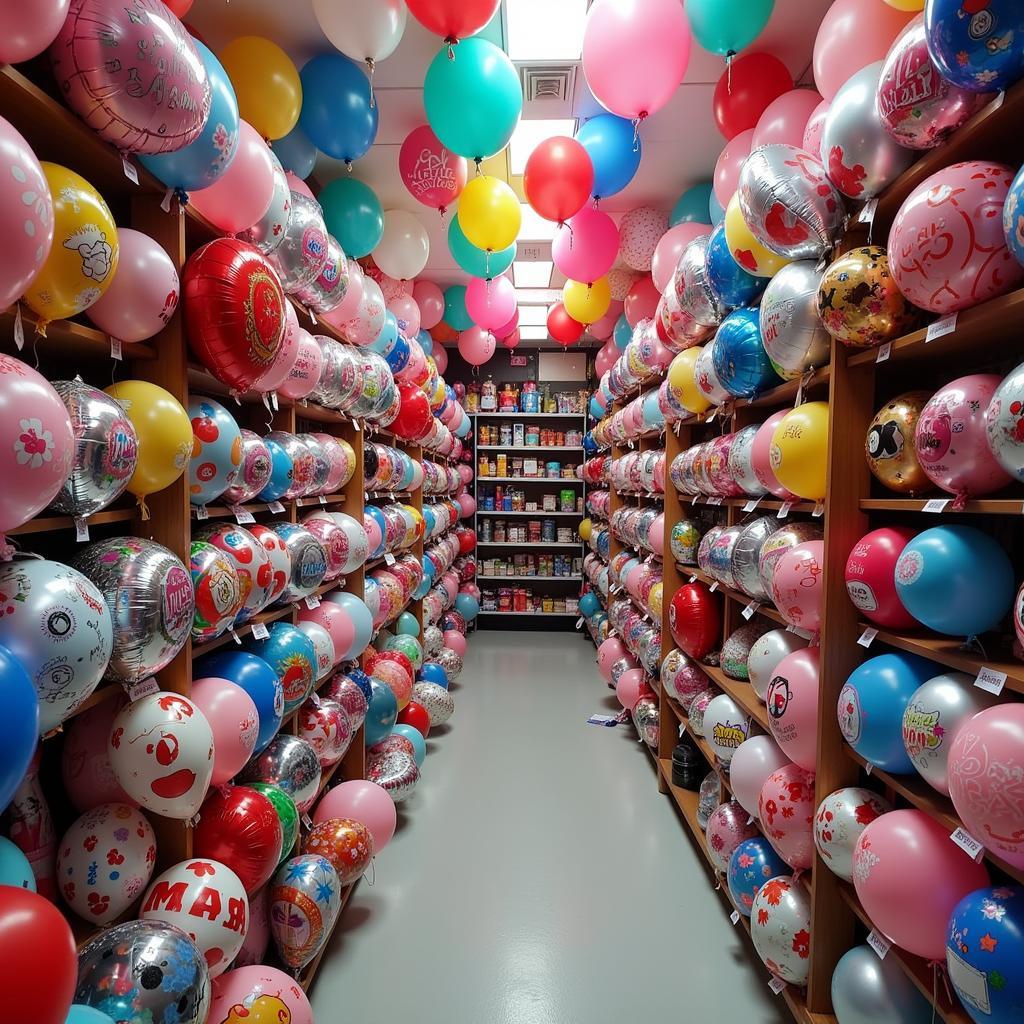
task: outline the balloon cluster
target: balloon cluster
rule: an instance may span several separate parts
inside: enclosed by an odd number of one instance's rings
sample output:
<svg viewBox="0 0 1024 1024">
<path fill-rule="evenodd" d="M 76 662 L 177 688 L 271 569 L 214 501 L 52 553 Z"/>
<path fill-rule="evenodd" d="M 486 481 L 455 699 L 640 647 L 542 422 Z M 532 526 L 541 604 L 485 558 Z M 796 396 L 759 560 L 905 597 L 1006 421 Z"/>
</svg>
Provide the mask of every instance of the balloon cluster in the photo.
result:
<svg viewBox="0 0 1024 1024">
<path fill-rule="evenodd" d="M 630 452 L 617 459 L 608 460 L 608 480 L 616 490 L 624 493 L 647 494 L 660 494 L 664 492 L 665 476 L 665 452 L 660 449 L 640 452 Z"/>
</svg>

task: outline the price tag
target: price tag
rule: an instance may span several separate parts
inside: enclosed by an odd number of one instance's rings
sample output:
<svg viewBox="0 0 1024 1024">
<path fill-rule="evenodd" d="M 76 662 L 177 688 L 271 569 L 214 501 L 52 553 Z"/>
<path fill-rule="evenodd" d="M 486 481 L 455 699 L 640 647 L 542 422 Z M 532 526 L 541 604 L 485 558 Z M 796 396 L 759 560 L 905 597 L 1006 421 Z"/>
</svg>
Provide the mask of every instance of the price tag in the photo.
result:
<svg viewBox="0 0 1024 1024">
<path fill-rule="evenodd" d="M 159 687 L 154 677 L 150 676 L 138 682 L 130 684 L 126 687 L 127 693 L 130 701 L 134 702 L 143 697 L 159 692 Z"/>
<path fill-rule="evenodd" d="M 138 170 L 130 160 L 126 156 L 122 155 L 122 165 L 124 174 L 134 185 L 139 185 Z"/>
<path fill-rule="evenodd" d="M 174 197 L 174 189 L 167 189 L 165 192 L 160 204 L 160 207 L 162 211 L 169 214 L 171 211 L 171 204 Z"/>
<path fill-rule="evenodd" d="M 692 496 L 692 504 L 695 506 L 699 504 L 704 500 L 702 495 L 698 494 Z"/>
<path fill-rule="evenodd" d="M 254 623 L 251 628 L 251 634 L 254 639 L 269 639 L 269 631 L 267 625 L 264 623 Z"/>
<path fill-rule="evenodd" d="M 872 762 L 867 762 L 864 767 L 865 774 L 870 776 L 872 774 L 874 766 Z"/>
<path fill-rule="evenodd" d="M 24 327 L 20 305 L 16 305 L 16 310 L 14 326 L 14 339 L 18 350 L 21 351 L 24 347 L 25 342 Z"/>
<path fill-rule="evenodd" d="M 357 432 L 361 430 L 361 425 L 359 419 L 353 419 L 353 427 Z"/>
<path fill-rule="evenodd" d="M 237 645 L 241 646 L 242 640 L 238 633 L 232 628 L 229 631 L 233 640 Z"/>
<path fill-rule="evenodd" d="M 877 636 L 878 630 L 873 627 L 866 627 L 856 643 L 865 648 L 869 648 Z"/>
<path fill-rule="evenodd" d="M 723 502 L 723 498 L 719 496 L 708 497 L 707 504 L 710 506 L 721 506 Z"/>
<path fill-rule="evenodd" d="M 740 915 L 738 911 L 734 910 L 730 916 L 730 921 L 734 926 L 738 924 L 740 919 Z"/>
<path fill-rule="evenodd" d="M 238 524 L 243 525 L 255 523 L 255 518 L 252 512 L 241 506 L 233 506 L 232 511 Z"/>
<path fill-rule="evenodd" d="M 984 845 L 961 826 L 950 835 L 950 839 L 970 856 L 976 862 L 980 863 L 984 854 Z"/>
<path fill-rule="evenodd" d="M 877 209 L 878 203 L 878 198 L 872 198 L 863 206 L 858 215 L 858 223 L 871 225 Z"/>
<path fill-rule="evenodd" d="M 709 416 L 706 418 L 704 422 L 709 424 L 713 422 L 717 416 L 718 410 L 717 406 L 713 408 Z"/>
<path fill-rule="evenodd" d="M 310 694 L 309 700 L 315 707 L 320 708 L 322 704 L 319 694 L 314 691 L 314 692 Z"/>
<path fill-rule="evenodd" d="M 814 508 L 812 512 L 812 517 L 819 518 L 823 516 L 825 510 L 823 502 L 819 502 L 816 503 Z"/>
<path fill-rule="evenodd" d="M 751 512 L 756 509 L 762 499 L 759 497 L 747 501 L 743 507 L 743 512 Z"/>
<path fill-rule="evenodd" d="M 787 518 L 792 508 L 793 502 L 789 501 L 785 501 L 777 512 L 777 518 L 782 519 Z"/>
<path fill-rule="evenodd" d="M 716 592 L 719 586 L 719 581 L 715 580 L 709 587 L 709 591 L 713 593 Z"/>
<path fill-rule="evenodd" d="M 206 521 L 209 517 L 209 513 L 206 505 L 195 506 L 195 513 L 197 521 Z"/>
<path fill-rule="evenodd" d="M 112 360 L 119 361 L 123 360 L 122 341 L 119 339 L 112 336 L 110 338 L 110 351 Z"/>
<path fill-rule="evenodd" d="M 89 542 L 89 533 L 88 520 L 83 517 L 75 517 L 74 522 L 76 533 L 76 542 Z"/>
<path fill-rule="evenodd" d="M 279 402 L 277 392 L 276 390 L 270 392 L 270 400 L 272 408 L 275 413 L 279 411 Z"/>
<path fill-rule="evenodd" d="M 937 339 L 954 332 L 957 324 L 957 313 L 954 312 L 936 321 L 927 327 L 925 343 L 929 343 Z"/>
<path fill-rule="evenodd" d="M 880 960 L 884 960 L 889 950 L 891 945 L 883 936 L 879 935 L 876 931 L 872 930 L 868 935 L 866 940 L 868 944 L 878 956 Z"/>
<path fill-rule="evenodd" d="M 584 622 L 584 617 L 582 616 L 578 618 L 575 624 L 575 629 L 580 629 Z"/>
<path fill-rule="evenodd" d="M 308 830 L 312 827 L 312 821 L 308 813 L 303 813 L 301 819 L 302 827 Z"/>
<path fill-rule="evenodd" d="M 285 506 L 279 501 L 275 501 L 268 503 L 268 510 L 275 514 L 279 514 L 285 512 Z"/>
<path fill-rule="evenodd" d="M 391 552 L 387 552 L 384 556 L 385 563 L 389 566 L 395 565 L 396 561 L 394 556 Z"/>
<path fill-rule="evenodd" d="M 778 995 L 786 988 L 786 984 L 784 980 L 776 976 L 769 981 L 769 987 L 773 994 Z"/>
<path fill-rule="evenodd" d="M 691 575 L 688 582 L 691 584 L 697 581 L 698 577 L 695 575 Z"/>
<path fill-rule="evenodd" d="M 891 354 L 892 344 L 891 342 L 887 342 L 878 347 L 876 354 L 876 363 L 881 363 L 888 360 Z"/>
<path fill-rule="evenodd" d="M 934 498 L 927 501 L 923 507 L 922 511 L 932 513 L 942 513 L 952 499 L 948 498 Z"/>
<path fill-rule="evenodd" d="M 974 685 L 979 688 L 995 695 L 1000 695 L 1005 684 L 1007 676 L 1006 673 L 991 669 L 983 666 L 975 680 Z"/>
<path fill-rule="evenodd" d="M 758 601 L 752 601 L 741 611 L 742 617 L 746 620 L 751 619 L 757 612 L 761 606 Z"/>
<path fill-rule="evenodd" d="M 319 596 L 312 594 L 305 598 L 304 602 L 307 609 L 313 610 L 319 607 L 321 603 Z"/>
<path fill-rule="evenodd" d="M 327 500 L 326 496 L 321 494 L 317 497 L 319 497 L 319 504 L 323 506 L 327 506 Z"/>
</svg>

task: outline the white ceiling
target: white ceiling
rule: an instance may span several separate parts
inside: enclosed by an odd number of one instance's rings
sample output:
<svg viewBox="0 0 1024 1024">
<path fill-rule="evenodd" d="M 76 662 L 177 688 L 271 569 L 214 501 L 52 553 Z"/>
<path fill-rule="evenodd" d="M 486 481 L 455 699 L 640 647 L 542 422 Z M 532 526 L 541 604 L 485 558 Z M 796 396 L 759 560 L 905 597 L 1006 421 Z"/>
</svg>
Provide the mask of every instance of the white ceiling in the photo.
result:
<svg viewBox="0 0 1024 1024">
<path fill-rule="evenodd" d="M 640 129 L 643 151 L 640 169 L 627 188 L 601 205 L 612 215 L 642 205 L 651 205 L 668 210 L 686 187 L 709 178 L 725 141 L 715 126 L 711 109 L 713 89 L 725 66 L 721 58 L 707 53 L 694 43 L 685 80 L 668 105 L 650 117 Z M 395 53 L 376 67 L 373 83 L 380 114 L 378 136 L 370 152 L 355 164 L 353 175 L 373 186 L 385 208 L 403 208 L 417 213 L 427 229 L 431 248 L 428 265 L 422 276 L 444 285 L 466 279 L 448 254 L 446 220 L 414 200 L 405 189 L 398 172 L 398 149 L 409 131 L 426 122 L 422 100 L 422 83 L 427 67 L 443 43 L 409 16 L 404 38 Z M 200 0 L 187 17 L 215 51 L 240 34 L 264 35 L 281 45 L 300 68 L 311 57 L 330 48 L 315 19 L 309 0 Z M 832 0 L 776 0 L 772 19 L 751 49 L 770 52 L 782 59 L 798 81 L 810 83 L 810 57 L 818 25 Z M 603 111 L 589 92 L 581 69 L 577 73 L 572 113 L 582 120 Z M 320 155 L 314 175 L 322 183 L 348 173 L 342 163 Z M 505 0 L 500 11 L 482 34 L 499 44 L 504 43 Z M 534 118 L 565 116 L 561 103 L 546 111 L 542 101 L 527 105 L 523 116 Z M 549 246 L 535 246 L 533 258 L 550 259 Z"/>
</svg>

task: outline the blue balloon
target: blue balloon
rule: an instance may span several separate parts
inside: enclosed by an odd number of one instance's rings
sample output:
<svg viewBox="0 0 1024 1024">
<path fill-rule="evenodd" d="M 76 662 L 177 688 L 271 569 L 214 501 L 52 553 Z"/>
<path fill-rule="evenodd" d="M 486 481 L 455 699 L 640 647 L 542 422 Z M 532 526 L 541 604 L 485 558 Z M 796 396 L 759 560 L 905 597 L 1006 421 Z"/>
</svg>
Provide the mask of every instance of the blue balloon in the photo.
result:
<svg viewBox="0 0 1024 1024">
<path fill-rule="evenodd" d="M 365 744 L 368 748 L 383 740 L 391 731 L 396 722 L 399 708 L 396 697 L 390 687 L 378 679 L 370 677 L 371 692 L 368 709 L 364 721 Z"/>
<path fill-rule="evenodd" d="M 447 690 L 449 686 L 449 681 L 447 673 L 443 666 L 436 662 L 428 661 L 421 666 L 416 678 L 420 681 L 435 683 Z"/>
<path fill-rule="evenodd" d="M 948 974 L 967 1013 L 978 1024 L 1020 1024 L 1024 1010 L 1024 975 L 1020 968 L 1024 954 L 1024 886 L 1004 886 L 974 890 L 962 899 L 953 910 L 947 932 L 947 958 Z"/>
<path fill-rule="evenodd" d="M 710 222 L 717 227 L 724 221 L 725 213 L 725 209 L 719 202 L 713 190 L 710 195 L 708 206 L 709 210 Z"/>
<path fill-rule="evenodd" d="M 37 891 L 36 881 L 30 863 L 22 850 L 6 837 L 0 837 L 0 885 L 11 886 L 28 890 L 33 892 Z"/>
<path fill-rule="evenodd" d="M 721 304 L 729 308 L 753 305 L 766 287 L 769 279 L 754 276 L 745 271 L 733 258 L 726 239 L 724 225 L 718 225 L 711 234 L 706 251 L 706 272 L 709 285 Z"/>
<path fill-rule="evenodd" d="M 1024 167 L 1022 167 L 1012 182 L 1003 207 L 1003 229 L 1008 248 L 1018 263 L 1024 265 Z"/>
<path fill-rule="evenodd" d="M 453 431 L 458 438 L 463 439 L 468 436 L 472 429 L 471 418 L 467 416 L 462 419 L 458 425 Z"/>
<path fill-rule="evenodd" d="M 467 621 L 474 619 L 480 611 L 479 603 L 470 593 L 460 593 L 456 595 L 455 608 Z"/>
<path fill-rule="evenodd" d="M 115 1024 L 112 1017 L 90 1006 L 75 1004 L 70 1007 L 64 1024 Z"/>
<path fill-rule="evenodd" d="M 371 187 L 354 178 L 335 178 L 322 189 L 318 197 L 329 233 L 333 235 L 348 257 L 357 259 L 367 255 L 378 245 L 383 235 L 384 224 L 382 204 Z"/>
<path fill-rule="evenodd" d="M 393 374 L 398 374 L 407 366 L 410 356 L 410 347 L 408 342 L 403 336 L 399 335 L 394 344 L 385 356 L 386 361 Z"/>
<path fill-rule="evenodd" d="M 425 553 L 422 564 L 425 575 L 433 579 L 437 571 L 437 566 L 432 555 L 429 553 Z"/>
<path fill-rule="evenodd" d="M 7 807 L 24 778 L 36 748 L 39 735 L 39 720 L 38 699 L 34 684 L 23 666 L 6 647 L 0 646 L 0 678 L 3 682 L 3 714 L 0 718 L 0 812 Z"/>
<path fill-rule="evenodd" d="M 781 383 L 781 379 L 775 371 L 762 343 L 758 309 L 740 308 L 729 314 L 718 328 L 713 349 L 714 370 L 724 388 L 736 397 L 753 397 L 762 391 Z"/>
<path fill-rule="evenodd" d="M 426 596 L 429 592 L 431 587 L 431 577 L 425 574 L 412 593 L 413 599 L 420 600 Z"/>
<path fill-rule="evenodd" d="M 995 627 L 1011 607 L 1015 591 L 1014 567 L 1002 546 L 989 535 L 974 527 L 958 525 L 931 528 L 919 534 L 905 547 L 896 564 L 895 577 L 897 595 L 909 614 L 929 628 L 952 636 L 974 636 Z"/>
<path fill-rule="evenodd" d="M 374 142 L 378 130 L 379 107 L 372 101 L 370 83 L 361 67 L 338 52 L 330 52 L 313 57 L 301 70 L 302 104 L 299 123 L 302 129 L 316 148 L 336 159 L 351 163 L 363 156 Z"/>
<path fill-rule="evenodd" d="M 433 340 L 430 334 L 427 330 L 421 328 L 417 335 L 417 339 L 425 355 L 430 356 L 433 352 Z"/>
<path fill-rule="evenodd" d="M 194 428 L 194 445 L 189 464 L 189 492 L 190 504 L 204 506 L 224 493 L 236 476 L 238 452 L 241 447 L 241 431 L 235 419 L 224 406 L 207 397 L 192 397 L 188 404 L 188 414 Z"/>
<path fill-rule="evenodd" d="M 594 182 L 592 192 L 595 198 L 606 198 L 619 192 L 629 184 L 638 170 L 642 154 L 642 146 L 631 121 L 606 112 L 589 119 L 576 131 L 576 139 L 590 156 L 594 171 Z"/>
<path fill-rule="evenodd" d="M 436 528 L 436 517 L 432 509 L 428 507 L 424 507 L 422 514 L 424 519 L 426 532 L 429 534 L 433 534 Z"/>
<path fill-rule="evenodd" d="M 447 239 L 450 254 L 461 269 L 473 277 L 492 278 L 505 273 L 515 260 L 517 249 L 515 242 L 499 252 L 487 252 L 473 245 L 464 234 L 457 216 L 453 216 L 450 221 Z"/>
<path fill-rule="evenodd" d="M 268 628 L 269 636 L 264 639 L 247 639 L 243 646 L 244 650 L 262 659 L 271 666 L 281 680 L 284 702 L 284 713 L 289 714 L 304 702 L 314 687 L 316 680 L 318 663 L 315 645 L 307 635 L 289 622 L 274 622 Z"/>
<path fill-rule="evenodd" d="M 578 607 L 581 614 L 588 617 L 600 610 L 601 606 L 599 601 L 594 592 L 589 591 L 580 598 Z"/>
<path fill-rule="evenodd" d="M 292 459 L 281 445 L 270 439 L 264 438 L 264 442 L 269 450 L 271 458 L 271 476 L 267 483 L 258 496 L 263 501 L 273 501 L 283 496 L 287 490 L 291 487 L 293 467 Z"/>
<path fill-rule="evenodd" d="M 791 874 L 791 869 L 778 855 L 765 838 L 753 838 L 741 842 L 731 854 L 728 871 L 728 887 L 734 903 L 741 914 L 750 918 L 754 898 L 762 885 L 772 877 Z"/>
<path fill-rule="evenodd" d="M 382 555 L 386 546 L 386 536 L 387 523 L 383 513 L 378 506 L 371 504 L 367 504 L 364 509 L 364 515 L 372 518 L 378 527 L 382 538 L 379 546 L 368 554 L 370 558 L 374 559 Z"/>
<path fill-rule="evenodd" d="M 373 631 L 372 616 L 366 602 L 353 594 L 343 591 L 338 591 L 328 594 L 326 600 L 341 607 L 349 617 L 354 629 L 354 638 L 348 651 L 336 652 L 344 661 L 357 657 L 371 642 Z"/>
<path fill-rule="evenodd" d="M 633 330 L 624 314 L 620 314 L 615 324 L 613 331 L 613 338 L 615 346 L 620 352 L 624 350 L 632 339 Z"/>
<path fill-rule="evenodd" d="M 598 446 L 591 432 L 588 432 L 583 439 L 583 448 L 585 453 L 589 456 L 595 455 L 598 451 Z"/>
<path fill-rule="evenodd" d="M 400 336 L 396 317 L 391 310 L 385 308 L 384 324 L 378 337 L 367 347 L 386 358 L 393 350 Z"/>
<path fill-rule="evenodd" d="M 657 390 L 652 390 L 645 394 L 642 405 L 642 419 L 645 430 L 659 429 L 665 427 L 665 416 L 659 404 L 659 394 Z"/>
<path fill-rule="evenodd" d="M 216 57 L 201 41 L 192 39 L 201 57 L 211 85 L 211 103 L 209 116 L 201 134 L 190 144 L 176 151 L 152 155 L 136 154 L 139 162 L 167 187 L 186 191 L 203 189 L 213 184 L 230 165 L 237 149 L 239 130 L 239 111 L 236 96 L 229 77 Z"/>
<path fill-rule="evenodd" d="M 468 330 L 473 326 L 473 322 L 466 309 L 466 287 L 461 285 L 454 285 L 447 288 L 444 292 L 445 307 L 444 320 L 450 327 L 457 331 Z"/>
<path fill-rule="evenodd" d="M 693 186 L 685 191 L 676 202 L 670 214 L 670 226 L 675 226 L 682 223 L 691 223 L 704 224 L 708 223 L 709 209 L 709 204 L 713 194 L 713 188 L 711 182 L 704 182 Z"/>
<path fill-rule="evenodd" d="M 306 179 L 314 170 L 317 152 L 316 148 L 298 123 L 285 137 L 271 141 L 271 149 L 277 156 L 283 168 L 301 179 Z"/>
<path fill-rule="evenodd" d="M 370 676 L 359 668 L 354 668 L 347 673 L 347 677 L 353 681 L 359 688 L 368 702 L 372 694 L 372 681 Z"/>
<path fill-rule="evenodd" d="M 596 398 L 590 398 L 589 408 L 590 414 L 595 420 L 600 420 L 604 415 L 604 411 L 601 407 Z"/>
<path fill-rule="evenodd" d="M 251 653 L 225 650 L 212 653 L 199 660 L 194 667 L 194 678 L 216 677 L 229 680 L 237 685 L 247 693 L 256 705 L 259 721 L 259 729 L 254 753 L 259 753 L 269 744 L 278 731 L 284 712 L 284 701 L 282 684 L 276 672 L 265 660 Z"/>
<path fill-rule="evenodd" d="M 392 734 L 403 736 L 409 740 L 412 744 L 414 749 L 414 756 L 417 766 L 422 766 L 427 752 L 426 743 L 421 733 L 412 726 L 401 723 L 396 723 L 392 730 Z"/>
<path fill-rule="evenodd" d="M 892 652 L 869 659 L 854 670 L 841 690 L 837 706 L 837 712 L 841 733 L 856 752 L 876 766 L 897 774 L 914 773 L 914 766 L 904 747 L 902 733 L 904 711 L 919 686 L 940 673 L 941 668 L 923 658 L 903 652 Z"/>
<path fill-rule="evenodd" d="M 987 0 L 983 3 L 973 2 L 973 13 L 968 13 L 965 0 L 929 0 L 925 12 L 925 25 L 928 50 L 942 77 L 962 88 L 976 92 L 992 92 L 1006 89 L 1024 76 L 1024 9 L 1019 0 Z"/>
</svg>

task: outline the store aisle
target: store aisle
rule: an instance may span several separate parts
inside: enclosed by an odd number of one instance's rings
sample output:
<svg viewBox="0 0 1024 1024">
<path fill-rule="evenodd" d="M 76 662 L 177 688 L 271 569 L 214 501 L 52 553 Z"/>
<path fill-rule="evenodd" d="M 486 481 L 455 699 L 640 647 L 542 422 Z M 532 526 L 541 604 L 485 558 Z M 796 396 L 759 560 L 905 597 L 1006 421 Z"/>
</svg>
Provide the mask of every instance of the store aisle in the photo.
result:
<svg viewBox="0 0 1024 1024">
<path fill-rule="evenodd" d="M 374 886 L 361 882 L 321 966 L 312 999 L 318 1021 L 375 1024 L 608 1024 L 621 1019 L 712 1021 L 776 1024 L 791 1020 L 783 1002 L 772 995 L 740 929 L 733 927 L 667 797 L 657 792 L 651 759 L 640 748 L 632 726 L 607 729 L 585 724 L 589 713 L 611 711 L 613 700 L 596 673 L 593 648 L 584 637 L 561 634 L 480 632 L 472 637 L 451 723 L 428 740 L 428 755 L 418 792 L 400 808 L 399 832 L 376 862 Z"/>
</svg>

